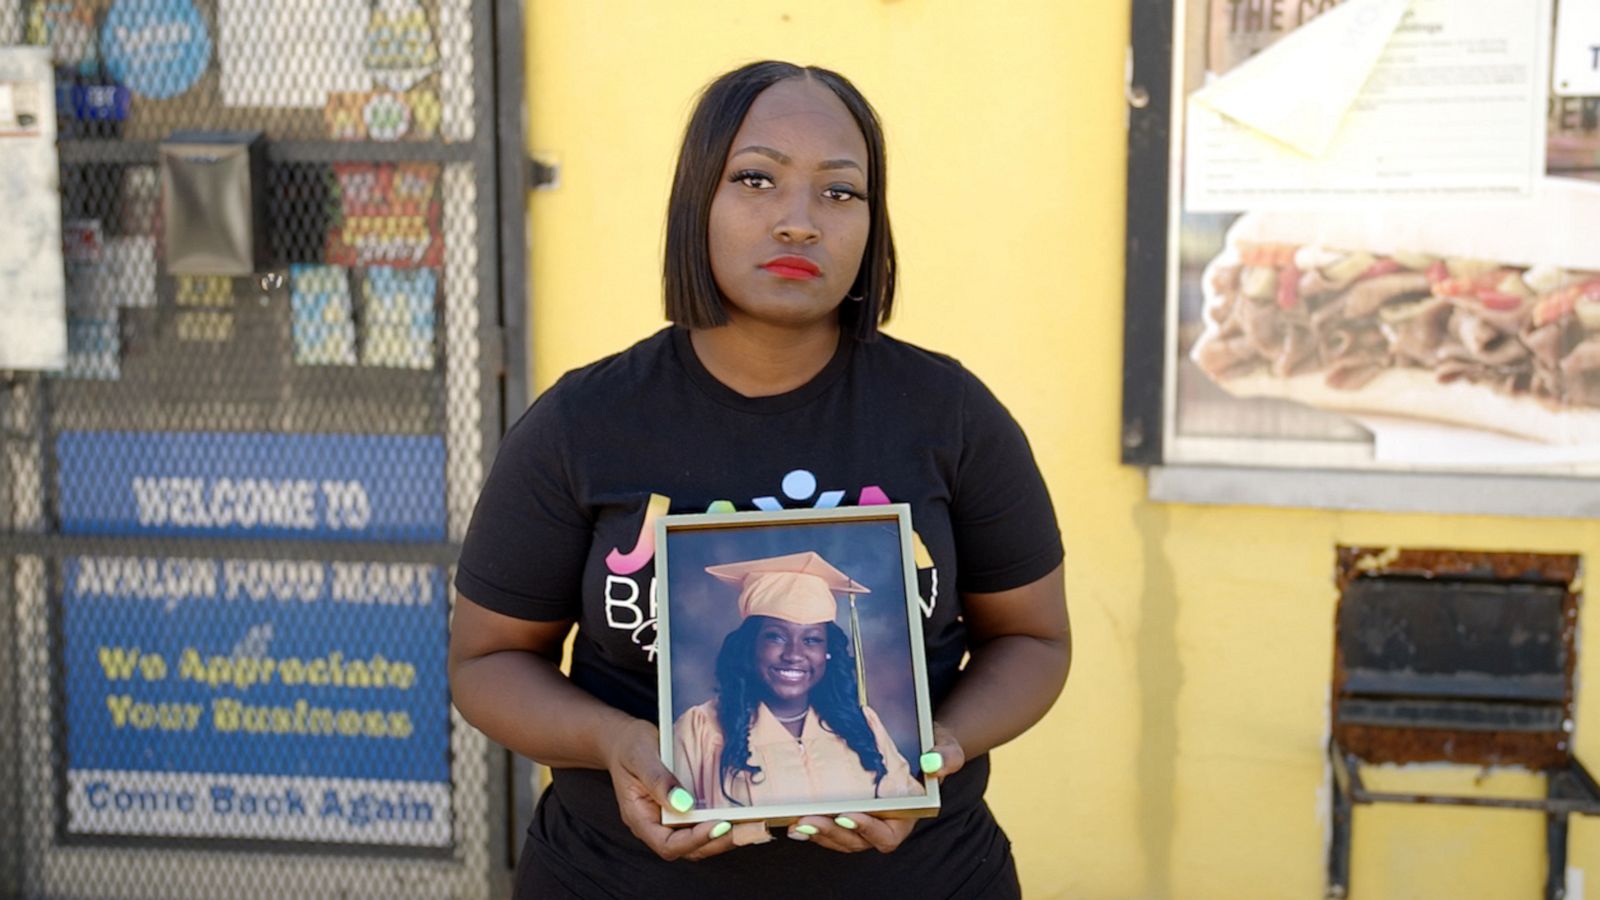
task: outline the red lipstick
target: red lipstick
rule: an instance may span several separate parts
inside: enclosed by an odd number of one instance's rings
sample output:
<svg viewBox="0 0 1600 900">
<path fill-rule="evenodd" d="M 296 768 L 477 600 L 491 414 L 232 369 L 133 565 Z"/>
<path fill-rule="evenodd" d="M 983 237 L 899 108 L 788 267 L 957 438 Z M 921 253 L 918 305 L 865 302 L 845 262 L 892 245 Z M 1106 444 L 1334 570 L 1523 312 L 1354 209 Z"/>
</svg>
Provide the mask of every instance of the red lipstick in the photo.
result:
<svg viewBox="0 0 1600 900">
<path fill-rule="evenodd" d="M 768 261 L 760 267 L 781 278 L 803 280 L 818 277 L 821 273 L 819 268 L 809 260 L 795 256 L 781 256 Z"/>
</svg>

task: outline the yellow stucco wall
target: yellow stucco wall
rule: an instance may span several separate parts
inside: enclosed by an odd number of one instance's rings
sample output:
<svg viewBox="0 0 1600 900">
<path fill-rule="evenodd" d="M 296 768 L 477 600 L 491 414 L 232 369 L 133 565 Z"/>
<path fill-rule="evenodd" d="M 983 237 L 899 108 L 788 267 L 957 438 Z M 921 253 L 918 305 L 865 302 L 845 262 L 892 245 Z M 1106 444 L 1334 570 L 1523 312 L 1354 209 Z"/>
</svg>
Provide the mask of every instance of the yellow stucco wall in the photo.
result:
<svg viewBox="0 0 1600 900">
<path fill-rule="evenodd" d="M 1029 897 L 1321 897 L 1326 800 L 1322 757 L 1331 655 L 1333 544 L 1362 542 L 1591 552 L 1600 548 L 1600 525 L 1575 522 L 1165 506 L 1146 502 L 1144 474 L 1118 465 L 1125 141 L 1121 88 L 1129 2 L 1034 0 L 981 4 L 904 0 L 745 0 L 735 3 L 533 0 L 527 5 L 530 146 L 560 163 L 560 186 L 531 200 L 532 340 L 535 388 L 660 326 L 659 251 L 674 150 L 695 90 L 717 73 L 754 58 L 777 57 L 840 69 L 872 99 L 885 121 L 890 150 L 890 195 L 905 278 L 892 334 L 954 354 L 985 379 L 1025 426 L 1055 497 L 1069 551 L 1067 575 L 1078 653 L 1067 694 L 1045 723 L 998 754 L 990 799 L 1013 839 Z M 1535 814 L 1385 807 L 1357 811 L 1353 897 L 1533 897 L 1543 882 L 1543 820 Z M 1570 861 L 1600 886 L 1600 820 L 1574 820 Z M 1579 754 L 1600 762 L 1600 694 L 1580 694 Z M 1420 786 L 1462 780 L 1460 770 L 1394 772 L 1394 783 Z M 1600 668 L 1592 651 L 1582 673 L 1595 685 Z M 1507 788 L 1528 790 L 1531 779 L 1496 776 Z"/>
</svg>

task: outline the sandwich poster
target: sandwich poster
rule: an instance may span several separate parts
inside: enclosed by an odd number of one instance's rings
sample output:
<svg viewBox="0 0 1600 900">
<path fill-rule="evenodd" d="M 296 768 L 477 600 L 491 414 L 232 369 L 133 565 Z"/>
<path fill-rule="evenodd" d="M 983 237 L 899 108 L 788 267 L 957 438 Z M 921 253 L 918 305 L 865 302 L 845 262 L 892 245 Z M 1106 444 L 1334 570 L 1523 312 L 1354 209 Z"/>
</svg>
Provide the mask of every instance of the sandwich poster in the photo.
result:
<svg viewBox="0 0 1600 900">
<path fill-rule="evenodd" d="M 1182 101 L 1174 103 L 1174 184 L 1168 301 L 1165 456 L 1172 463 L 1542 474 L 1600 473 L 1600 240 L 1600 169 L 1587 171 L 1561 116 L 1581 130 L 1583 102 L 1552 91 L 1553 0 L 1179 0 Z"/>
</svg>

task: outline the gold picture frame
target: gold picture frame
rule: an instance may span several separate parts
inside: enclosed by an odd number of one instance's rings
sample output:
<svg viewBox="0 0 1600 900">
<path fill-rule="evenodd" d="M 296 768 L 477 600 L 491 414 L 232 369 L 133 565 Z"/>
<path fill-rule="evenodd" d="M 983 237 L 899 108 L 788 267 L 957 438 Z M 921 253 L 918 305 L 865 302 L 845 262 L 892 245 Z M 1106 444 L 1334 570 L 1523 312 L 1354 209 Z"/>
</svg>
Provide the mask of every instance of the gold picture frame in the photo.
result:
<svg viewBox="0 0 1600 900">
<path fill-rule="evenodd" d="M 883 817 L 935 816 L 940 804 L 938 781 L 923 777 L 917 760 L 934 745 L 909 505 L 666 515 L 656 522 L 660 758 L 696 798 L 688 812 L 663 808 L 662 822 L 674 826 L 710 820 L 761 821 L 780 827 L 807 815 L 859 813 Z M 750 750 L 740 767 L 729 747 L 725 721 Z M 771 707 L 803 708 L 785 721 Z M 826 619 L 830 593 L 838 611 Z"/>
</svg>

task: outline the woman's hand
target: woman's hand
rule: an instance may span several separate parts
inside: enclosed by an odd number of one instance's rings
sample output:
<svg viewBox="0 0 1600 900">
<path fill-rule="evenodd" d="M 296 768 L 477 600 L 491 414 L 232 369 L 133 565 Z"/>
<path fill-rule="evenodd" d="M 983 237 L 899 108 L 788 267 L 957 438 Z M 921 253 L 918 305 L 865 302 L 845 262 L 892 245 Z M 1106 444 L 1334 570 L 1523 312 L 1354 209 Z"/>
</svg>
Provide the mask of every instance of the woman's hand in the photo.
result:
<svg viewBox="0 0 1600 900">
<path fill-rule="evenodd" d="M 808 841 L 837 852 L 858 852 L 870 849 L 887 854 L 898 848 L 914 827 L 914 819 L 885 819 L 858 813 L 847 813 L 836 817 L 808 816 L 799 820 L 788 829 L 790 839 Z M 966 757 L 959 743 L 951 732 L 936 721 L 933 725 L 934 744 L 930 751 L 922 755 L 920 763 L 927 778 L 944 778 L 954 774 L 964 766 Z"/>
<path fill-rule="evenodd" d="M 660 823 L 661 810 L 670 803 L 674 791 L 682 791 L 681 797 L 690 797 L 660 760 L 658 754 L 659 733 L 656 727 L 643 720 L 634 720 L 619 731 L 607 759 L 607 767 L 612 779 L 622 820 L 639 839 L 664 860 L 688 859 L 701 860 L 724 852 L 736 846 L 727 823 L 710 821 L 691 826 L 667 826 Z"/>
<path fill-rule="evenodd" d="M 847 813 L 831 818 L 820 816 L 805 816 L 789 827 L 788 836 L 796 840 L 808 841 L 824 848 L 840 852 L 851 853 L 872 850 L 887 854 L 897 849 L 914 827 L 915 821 L 911 819 L 884 819 L 860 813 Z"/>
<path fill-rule="evenodd" d="M 954 734 L 936 719 L 932 727 L 934 743 L 929 752 L 923 754 L 920 760 L 921 770 L 927 777 L 941 779 L 949 777 L 959 771 L 967 760 L 963 749 Z"/>
</svg>

